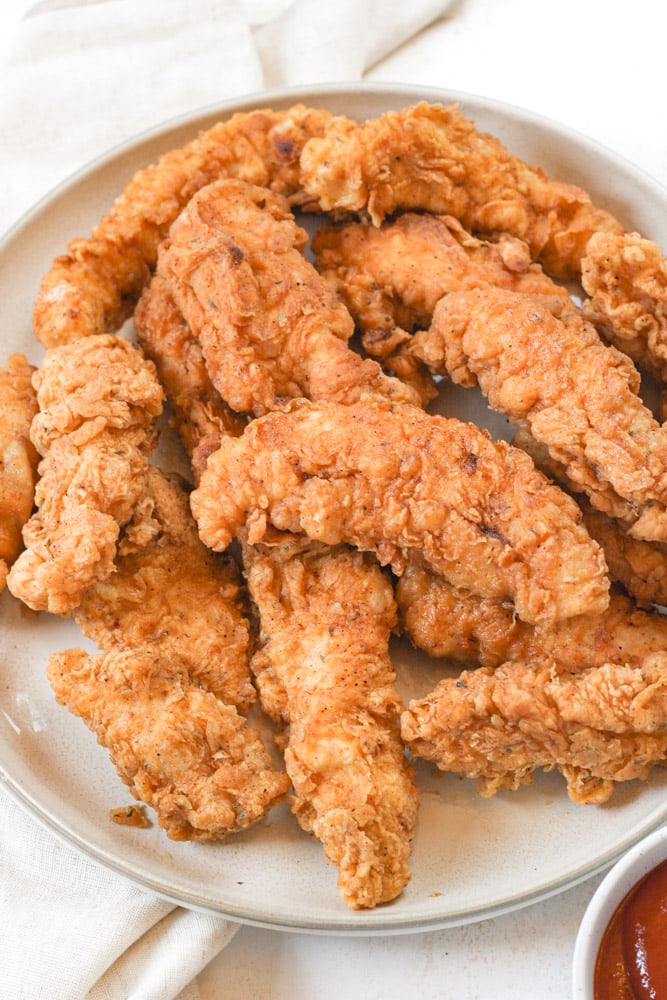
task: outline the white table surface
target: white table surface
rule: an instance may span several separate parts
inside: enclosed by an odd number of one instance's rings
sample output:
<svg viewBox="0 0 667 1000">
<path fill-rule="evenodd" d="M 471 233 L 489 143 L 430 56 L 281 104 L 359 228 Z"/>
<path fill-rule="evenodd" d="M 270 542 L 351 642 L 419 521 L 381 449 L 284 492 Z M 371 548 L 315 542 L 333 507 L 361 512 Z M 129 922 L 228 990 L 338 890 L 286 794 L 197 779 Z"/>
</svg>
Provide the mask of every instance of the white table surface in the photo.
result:
<svg viewBox="0 0 667 1000">
<path fill-rule="evenodd" d="M 657 0 L 560 0 L 549 5 L 533 0 L 461 0 L 448 16 L 369 70 L 367 80 L 432 85 L 489 96 L 546 115 L 591 136 L 667 184 L 667 144 L 664 127 L 664 49 L 667 32 L 667 8 Z M 491 998 L 568 998 L 571 994 L 571 962 L 577 928 L 587 904 L 601 878 L 597 876 L 551 899 L 499 918 L 445 931 L 394 937 L 359 938 L 303 935 L 244 927 L 198 979 L 202 1000 L 221 1000 L 228 997 L 261 1000 L 392 1000 L 409 996 L 423 1000 Z M 0 0 L 0 45 L 4 44 L 17 18 L 29 4 L 23 0 Z M 554 850 L 558 850 L 558 831 L 554 829 Z"/>
</svg>

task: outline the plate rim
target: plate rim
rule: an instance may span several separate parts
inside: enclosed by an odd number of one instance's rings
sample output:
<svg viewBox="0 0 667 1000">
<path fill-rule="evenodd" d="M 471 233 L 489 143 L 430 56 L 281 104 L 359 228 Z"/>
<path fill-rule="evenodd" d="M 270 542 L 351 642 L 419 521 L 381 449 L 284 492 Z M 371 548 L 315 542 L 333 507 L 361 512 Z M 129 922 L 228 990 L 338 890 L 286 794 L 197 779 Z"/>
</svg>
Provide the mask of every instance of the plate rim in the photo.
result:
<svg viewBox="0 0 667 1000">
<path fill-rule="evenodd" d="M 451 929 L 506 915 L 548 900 L 610 869 L 631 849 L 662 828 L 667 821 L 667 804 L 659 807 L 612 849 L 600 856 L 593 867 L 583 866 L 565 878 L 556 879 L 519 896 L 507 897 L 483 908 L 462 908 L 443 915 L 424 918 L 419 916 L 391 918 L 391 910 L 378 907 L 374 910 L 343 912 L 340 920 L 312 919 L 301 918 L 292 921 L 278 914 L 230 905 L 223 908 L 197 894 L 167 884 L 116 857 L 110 852 L 89 842 L 75 831 L 55 822 L 44 809 L 20 788 L 8 782 L 0 761 L 0 781 L 11 797 L 45 829 L 62 843 L 112 872 L 127 879 L 141 889 L 150 891 L 169 903 L 262 929 L 330 936 L 391 936 Z M 376 918 L 369 922 L 368 916 Z"/>
<path fill-rule="evenodd" d="M 366 92 L 378 97 L 406 94 L 413 95 L 414 102 L 421 100 L 449 104 L 472 104 L 488 110 L 509 112 L 515 117 L 527 123 L 533 122 L 545 128 L 555 128 L 575 139 L 578 143 L 598 152 L 603 156 L 614 161 L 618 167 L 641 177 L 650 186 L 655 187 L 659 195 L 667 198 L 667 183 L 663 184 L 654 175 L 604 143 L 561 121 L 512 102 L 496 99 L 469 91 L 420 84 L 382 83 L 371 81 L 351 81 L 307 86 L 300 85 L 256 91 L 220 102 L 211 102 L 175 116 L 163 119 L 153 126 L 137 131 L 88 160 L 49 188 L 6 229 L 0 233 L 0 252 L 4 251 L 4 243 L 13 238 L 54 200 L 65 195 L 85 177 L 108 164 L 134 147 L 153 141 L 178 128 L 207 118 L 279 104 L 287 105 L 315 97 L 326 100 L 332 97 L 340 98 L 352 91 Z"/>
</svg>

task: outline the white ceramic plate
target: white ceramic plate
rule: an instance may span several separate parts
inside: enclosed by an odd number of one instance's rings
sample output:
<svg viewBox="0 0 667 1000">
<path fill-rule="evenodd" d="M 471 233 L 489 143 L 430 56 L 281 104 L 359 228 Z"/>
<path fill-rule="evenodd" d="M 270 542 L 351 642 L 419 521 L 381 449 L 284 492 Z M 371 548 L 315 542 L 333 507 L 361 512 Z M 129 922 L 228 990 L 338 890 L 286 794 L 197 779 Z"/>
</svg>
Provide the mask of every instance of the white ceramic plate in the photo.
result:
<svg viewBox="0 0 667 1000">
<path fill-rule="evenodd" d="M 48 652 L 85 644 L 73 623 L 46 616 L 28 617 L 6 592 L 0 598 L 0 776 L 9 790 L 48 826 L 90 856 L 169 899 L 261 926 L 347 934 L 410 932 L 462 924 L 503 913 L 557 893 L 605 867 L 667 817 L 667 771 L 657 771 L 647 783 L 621 785 L 607 806 L 578 808 L 569 802 L 561 776 L 538 774 L 533 786 L 485 800 L 476 795 L 474 783 L 435 773 L 430 765 L 418 765 L 421 811 L 412 860 L 413 880 L 398 901 L 370 912 L 350 913 L 338 898 L 335 870 L 325 863 L 320 846 L 299 830 L 286 808 L 275 810 L 263 824 L 220 845 L 171 843 L 156 826 L 144 831 L 113 824 L 108 809 L 129 803 L 130 797 L 103 751 L 81 721 L 56 704 L 44 675 Z M 31 337 L 31 305 L 42 275 L 70 238 L 89 232 L 134 172 L 232 112 L 260 106 L 285 107 L 298 100 L 363 119 L 420 100 L 454 102 L 528 162 L 542 165 L 552 176 L 585 186 L 599 204 L 612 210 L 626 224 L 667 245 L 666 192 L 646 175 L 579 135 L 524 111 L 467 95 L 414 87 L 342 86 L 261 95 L 208 110 L 138 138 L 84 169 L 40 204 L 0 243 L 0 327 L 3 333 L 3 356 L 20 349 L 36 362 L 42 353 Z M 432 689 L 443 668 L 397 643 L 394 652 L 404 694 L 418 696 Z M 447 391 L 447 408 L 487 424 L 498 436 L 508 433 L 505 421 L 490 417 L 484 403 L 475 394 Z"/>
</svg>

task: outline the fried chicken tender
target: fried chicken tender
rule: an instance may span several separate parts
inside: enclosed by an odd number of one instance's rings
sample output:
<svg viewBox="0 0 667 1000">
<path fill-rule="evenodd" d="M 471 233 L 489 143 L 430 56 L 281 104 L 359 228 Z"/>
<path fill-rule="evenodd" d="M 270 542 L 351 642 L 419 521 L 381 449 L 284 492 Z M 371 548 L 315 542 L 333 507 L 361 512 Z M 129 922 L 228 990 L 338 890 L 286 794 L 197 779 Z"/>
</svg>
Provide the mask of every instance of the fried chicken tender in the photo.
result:
<svg viewBox="0 0 667 1000">
<path fill-rule="evenodd" d="M 577 505 L 538 473 L 526 455 L 503 442 L 494 442 L 476 426 L 428 414 L 416 407 L 369 399 L 354 405 L 301 402 L 253 421 L 240 438 L 226 440 L 211 457 L 190 502 L 204 543 L 221 552 L 247 524 L 249 543 L 260 542 L 270 527 L 334 545 L 344 541 L 376 553 L 383 564 L 390 564 L 399 575 L 415 552 L 429 566 L 455 584 L 486 596 L 514 599 L 519 617 L 534 621 L 602 611 L 608 604 L 608 581 L 602 552 L 584 530 Z"/>
<path fill-rule="evenodd" d="M 346 345 L 355 328 L 348 311 L 302 253 L 308 235 L 297 225 L 285 199 L 260 187 L 229 180 L 211 184 L 197 194 L 172 226 L 169 238 L 159 250 L 157 269 L 194 336 L 198 339 L 213 386 L 234 410 L 262 414 L 276 407 L 281 401 L 299 396 L 348 402 L 357 399 L 362 392 L 378 392 L 418 402 L 416 395 L 396 379 L 389 379 L 374 360 L 363 359 Z"/>
<path fill-rule="evenodd" d="M 132 649 L 153 643 L 165 657 L 171 650 L 187 668 L 191 680 L 243 712 L 256 700 L 249 670 L 249 626 L 240 570 L 229 554 L 214 554 L 201 543 L 189 506 L 189 494 L 177 479 L 165 477 L 156 467 L 150 467 L 147 478 L 147 491 L 131 524 L 125 530 L 112 574 L 85 591 L 73 616 L 83 633 L 105 650 L 120 647 Z"/>
<path fill-rule="evenodd" d="M 0 592 L 4 587 L 9 569 L 18 556 L 22 548 L 22 528 L 30 516 L 33 505 L 38 455 L 30 439 L 30 426 L 38 408 L 35 391 L 32 385 L 32 376 L 35 369 L 22 354 L 14 354 L 9 358 L 5 367 L 0 369 L 0 393 L 3 403 L 0 413 Z"/>
<path fill-rule="evenodd" d="M 143 293 L 134 314 L 134 322 L 140 344 L 145 353 L 154 363 L 173 412 L 172 421 L 191 460 L 195 482 L 199 479 L 209 455 L 219 447 L 224 435 L 239 436 L 246 423 L 246 418 L 231 409 L 216 390 L 210 378 L 199 342 L 193 335 L 170 294 L 167 284 L 159 275 L 155 275 Z"/>
<path fill-rule="evenodd" d="M 639 373 L 626 356 L 601 341 L 594 327 L 572 311 L 559 319 L 528 296 L 491 286 L 444 296 L 436 307 L 431 328 L 415 335 L 409 348 L 434 371 L 447 372 L 455 382 L 469 387 L 478 384 L 494 410 L 505 414 L 513 423 L 527 427 L 535 440 L 547 446 L 550 455 L 565 467 L 567 477 L 581 486 L 596 506 L 616 505 L 622 509 L 634 537 L 667 541 L 667 436 L 638 395 Z"/>
<path fill-rule="evenodd" d="M 616 234 L 600 232 L 594 235 L 589 242 L 582 263 L 582 285 L 590 297 L 583 304 L 584 313 L 600 329 L 604 336 L 662 381 L 667 381 L 667 259 L 657 244 L 635 233 Z"/>
<path fill-rule="evenodd" d="M 259 733 L 248 725 L 242 714 L 256 700 L 249 669 L 249 626 L 238 567 L 228 555 L 216 556 L 201 543 L 189 507 L 188 493 L 178 481 L 166 478 L 157 468 L 147 467 L 143 490 L 117 544 L 112 574 L 86 589 L 72 615 L 84 633 L 105 650 L 102 656 L 90 656 L 77 649 L 52 657 L 49 673 L 57 698 L 96 732 L 99 742 L 110 750 L 112 761 L 137 798 L 156 809 L 160 824 L 174 840 L 220 838 L 253 824 L 287 795 L 290 778 L 273 766 Z"/>
<path fill-rule="evenodd" d="M 544 445 L 538 444 L 526 429 L 519 429 L 512 440 L 514 446 L 526 451 L 540 470 L 565 488 L 570 488 L 573 496 L 582 512 L 584 524 L 591 537 L 600 545 L 603 550 L 611 579 L 621 584 L 637 603 L 644 605 L 656 604 L 667 605 L 667 543 L 663 543 L 633 538 L 627 531 L 623 521 L 624 511 L 617 506 L 609 512 L 594 508 L 585 494 L 577 491 L 577 484 L 569 481 L 564 467 L 550 457 Z M 593 498 L 600 503 L 600 493 Z"/>
<path fill-rule="evenodd" d="M 574 673 L 545 657 L 539 663 L 508 662 L 495 669 L 482 667 L 442 681 L 428 697 L 411 702 L 401 720 L 401 734 L 412 755 L 434 761 L 440 769 L 477 779 L 479 793 L 485 796 L 531 783 L 535 769 L 559 770 L 566 779 L 569 798 L 579 804 L 599 804 L 608 800 L 617 782 L 638 779 L 645 780 L 654 765 L 664 763 L 667 746 L 667 653 L 661 652 L 648 657 L 640 666 L 611 663 Z"/>
<path fill-rule="evenodd" d="M 286 774 L 275 770 L 259 735 L 234 708 L 190 681 L 189 666 L 174 646 L 164 651 L 153 643 L 133 649 L 116 648 L 96 656 L 75 648 L 49 657 L 48 677 L 59 702 L 83 719 L 109 753 L 120 775 L 137 799 L 155 808 L 160 825 L 173 840 L 217 840 L 244 829 L 264 816 L 271 807 L 284 799 L 290 785 Z"/>
<path fill-rule="evenodd" d="M 582 615 L 556 623 L 529 624 L 518 619 L 512 603 L 484 598 L 451 586 L 446 580 L 417 564 L 410 564 L 396 583 L 396 596 L 401 632 L 409 637 L 415 646 L 433 656 L 451 659 L 470 666 L 496 667 L 507 661 L 535 663 L 547 657 L 574 671 L 615 661 L 639 666 L 650 654 L 667 650 L 667 617 L 640 609 L 626 596 L 614 592 L 606 610 L 596 615 Z"/>
<path fill-rule="evenodd" d="M 292 806 L 301 825 L 323 842 L 326 857 L 338 868 L 341 896 L 351 908 L 371 907 L 397 896 L 409 879 L 408 859 L 417 806 L 417 794 L 398 733 L 398 715 L 402 706 L 393 685 L 394 677 L 386 645 L 396 615 L 391 589 L 374 559 L 308 542 L 282 543 L 271 547 L 247 546 L 244 561 L 259 623 L 260 647 L 252 659 L 263 708 L 280 726 L 279 742 L 286 751 L 286 768 L 296 790 Z M 200 479 L 213 441 L 221 443 L 226 433 L 222 426 L 226 405 L 210 380 L 199 345 L 176 306 L 161 275 L 156 275 L 140 301 L 135 318 L 140 337 L 165 378 L 167 393 L 176 410 L 184 445 L 192 457 L 196 482 Z M 244 372 L 244 354 L 237 357 L 238 372 Z"/>
<path fill-rule="evenodd" d="M 91 334 L 114 332 L 129 317 L 154 268 L 159 243 L 164 239 L 172 222 L 197 190 L 219 177 L 232 176 L 294 195 L 297 201 L 308 202 L 299 194 L 299 156 L 305 139 L 320 134 L 331 115 L 325 111 L 296 105 L 284 111 L 258 110 L 248 113 L 239 113 L 201 133 L 185 146 L 166 153 L 153 164 L 137 172 L 89 237 L 71 241 L 64 255 L 57 257 L 43 279 L 34 306 L 33 320 L 36 337 L 48 348 Z"/>
<path fill-rule="evenodd" d="M 155 422 L 161 411 L 163 395 L 152 364 L 126 340 L 108 335 L 49 350 L 34 377 L 40 410 L 32 422 L 32 441 L 43 457 L 39 465 L 40 478 L 35 491 L 36 511 L 22 530 L 26 548 L 13 565 L 7 580 L 10 591 L 32 608 L 66 615 L 77 606 L 85 589 L 112 573 L 121 527 L 131 520 L 135 506 L 144 493 L 149 455 L 155 443 Z"/>
<path fill-rule="evenodd" d="M 406 212 L 395 220 L 378 227 L 363 223 L 349 223 L 339 226 L 323 226 L 314 233 L 312 244 L 317 268 L 343 299 L 360 329 L 364 347 L 370 355 L 383 359 L 391 357 L 395 350 L 410 341 L 411 332 L 429 327 L 438 301 L 448 293 L 493 285 L 544 298 L 556 313 L 573 306 L 565 288 L 554 283 L 537 264 L 531 263 L 529 247 L 521 241 L 503 234 L 494 243 L 472 237 L 454 217 Z"/>
<path fill-rule="evenodd" d="M 599 230 L 620 233 L 623 227 L 610 213 L 596 207 L 581 188 L 548 179 L 544 172 L 509 153 L 497 138 L 482 132 L 456 108 L 423 102 L 392 112 L 360 124 L 338 116 L 326 124 L 322 135 L 310 138 L 304 145 L 300 160 L 302 189 L 325 211 L 367 211 L 376 226 L 397 210 L 413 209 L 457 217 L 466 229 L 479 233 L 509 233 L 528 243 L 533 259 L 539 260 L 550 274 L 561 278 L 577 276 L 590 237 Z"/>
<path fill-rule="evenodd" d="M 259 644 L 252 661 L 262 706 L 275 721 L 284 724 L 285 764 L 295 790 L 293 809 L 300 824 L 322 842 L 327 859 L 338 869 L 339 894 L 351 909 L 368 908 L 395 898 L 409 881 L 408 858 L 417 815 L 417 789 L 400 739 L 398 720 L 402 707 L 388 650 L 388 641 L 395 622 L 395 607 L 391 585 L 373 557 L 344 548 L 294 544 L 245 546 L 244 560 L 249 589 L 261 617 Z"/>
</svg>

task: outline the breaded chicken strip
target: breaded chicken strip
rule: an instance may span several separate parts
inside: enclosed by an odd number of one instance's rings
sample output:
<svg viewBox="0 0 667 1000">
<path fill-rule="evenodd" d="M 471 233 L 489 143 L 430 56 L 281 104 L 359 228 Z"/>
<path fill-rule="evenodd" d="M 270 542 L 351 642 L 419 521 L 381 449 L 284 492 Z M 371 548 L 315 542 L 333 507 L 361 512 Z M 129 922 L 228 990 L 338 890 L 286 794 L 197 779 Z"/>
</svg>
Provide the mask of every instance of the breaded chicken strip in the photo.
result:
<svg viewBox="0 0 667 1000">
<path fill-rule="evenodd" d="M 633 538 L 625 529 L 630 525 L 623 525 L 623 510 L 616 505 L 609 511 L 595 509 L 578 485 L 569 481 L 564 466 L 552 459 L 544 445 L 538 444 L 526 429 L 519 429 L 512 440 L 513 445 L 527 452 L 539 469 L 562 486 L 571 488 L 573 496 L 582 512 L 584 524 L 590 535 L 602 547 L 611 579 L 619 583 L 641 605 L 659 604 L 667 606 L 667 543 L 656 542 Z M 595 501 L 600 503 L 601 495 L 596 493 Z"/>
<path fill-rule="evenodd" d="M 620 233 L 623 227 L 607 212 L 594 206 L 581 188 L 548 179 L 542 170 L 532 167 L 507 151 L 498 139 L 478 131 L 474 123 L 455 108 L 422 102 L 360 124 L 338 116 L 326 124 L 323 134 L 306 141 L 301 157 L 301 181 L 304 191 L 324 210 L 367 211 L 376 226 L 398 209 L 416 209 L 457 217 L 467 229 L 480 233 L 506 232 L 527 242 L 532 256 L 557 277 L 578 276 L 588 240 L 598 230 Z"/>
<path fill-rule="evenodd" d="M 0 369 L 0 397 L 2 401 L 0 412 L 0 591 L 4 588 L 9 568 L 18 556 L 22 548 L 22 528 L 30 516 L 33 506 L 38 455 L 30 439 L 30 426 L 38 408 L 35 391 L 32 385 L 32 376 L 35 369 L 22 354 L 14 354 L 9 358 L 5 367 Z"/>
<path fill-rule="evenodd" d="M 411 702 L 401 721 L 402 736 L 411 753 L 435 762 L 440 769 L 476 779 L 482 796 L 491 796 L 499 789 L 516 789 L 522 784 L 530 784 L 536 769 L 559 770 L 566 778 L 569 797 L 579 804 L 598 804 L 608 800 L 617 782 L 647 778 L 654 764 L 664 764 L 667 747 L 667 653 L 657 653 L 647 658 L 641 666 L 611 663 L 574 673 L 546 658 L 534 665 L 511 661 L 495 669 L 481 668 L 442 680 L 430 696 Z"/>
<path fill-rule="evenodd" d="M 511 603 L 491 600 L 451 586 L 447 581 L 421 566 L 414 564 L 408 566 L 395 585 L 401 632 L 408 636 L 414 645 L 430 655 L 450 659 L 472 666 L 496 667 L 506 661 L 538 662 L 547 657 L 574 671 L 615 661 L 639 666 L 649 654 L 667 650 L 667 617 L 656 612 L 650 613 L 640 609 L 624 595 L 612 594 L 608 608 L 599 615 L 582 615 L 556 623 L 529 624 L 518 619 Z"/>
<path fill-rule="evenodd" d="M 585 193 L 578 188 L 549 181 L 541 170 L 532 168 L 507 152 L 497 139 L 477 132 L 473 124 L 454 109 L 422 104 L 361 124 L 333 118 L 322 135 L 306 143 L 302 156 L 303 184 L 324 209 L 345 208 L 360 211 L 366 206 L 376 227 L 396 210 L 414 208 L 456 217 L 464 227 L 478 233 L 508 233 L 527 242 L 532 257 L 541 262 L 549 273 L 559 278 L 580 277 L 590 298 L 584 305 L 585 314 L 616 346 L 665 381 L 667 370 L 667 266 L 660 247 L 636 233 L 624 233 L 621 224 L 608 213 L 594 207 Z M 373 259 L 369 269 L 377 271 L 377 289 L 373 289 L 365 309 L 381 307 L 384 287 L 411 277 L 419 295 L 423 275 L 439 270 L 438 251 L 433 256 L 433 233 L 421 247 L 412 232 L 405 245 L 399 228 L 393 246 L 385 247 L 389 259 L 378 267 Z M 375 239 L 371 233 L 364 249 L 372 259 Z M 355 255 L 349 243 L 344 253 Z M 348 294 L 364 294 L 358 287 Z M 351 242 L 362 235 L 358 230 Z"/>
<path fill-rule="evenodd" d="M 378 227 L 363 223 L 349 223 L 339 226 L 323 226 L 314 233 L 312 244 L 317 268 L 342 297 L 360 329 L 364 347 L 372 356 L 384 359 L 409 340 L 411 332 L 429 327 L 438 301 L 447 293 L 494 285 L 515 291 L 543 297 L 556 313 L 573 306 L 565 288 L 554 283 L 537 264 L 531 263 L 529 250 L 525 243 L 504 234 L 494 243 L 471 237 L 454 217 L 408 212 Z"/>
<path fill-rule="evenodd" d="M 639 374 L 627 357 L 601 341 L 594 327 L 573 310 L 559 319 L 533 299 L 508 290 L 489 286 L 444 296 L 436 307 L 430 329 L 415 335 L 409 348 L 435 372 L 447 372 L 454 381 L 468 387 L 478 384 L 493 409 L 506 415 L 514 423 L 527 428 L 536 441 L 547 446 L 550 456 L 565 467 L 567 477 L 584 490 L 596 506 L 620 505 L 635 537 L 667 541 L 667 436 L 638 395 Z"/>
<path fill-rule="evenodd" d="M 597 233 L 589 241 L 582 263 L 582 285 L 590 297 L 583 304 L 584 313 L 618 348 L 628 354 L 663 382 L 667 381 L 667 259 L 658 245 L 636 233 L 617 234 Z"/>
<path fill-rule="evenodd" d="M 48 677 L 59 702 L 83 719 L 109 753 L 120 775 L 137 799 L 153 807 L 168 836 L 175 840 L 198 840 L 219 839 L 250 826 L 286 796 L 290 781 L 285 774 L 275 770 L 258 734 L 234 708 L 192 682 L 187 665 L 174 647 L 167 652 L 151 643 L 132 649 L 117 648 L 95 656 L 75 648 L 49 657 Z"/>
<path fill-rule="evenodd" d="M 65 615 L 77 606 L 85 589 L 112 573 L 121 528 L 131 519 L 136 503 L 144 496 L 149 455 L 155 443 L 155 421 L 161 410 L 163 395 L 152 364 L 126 340 L 107 335 L 49 350 L 34 378 L 40 409 L 32 424 L 32 440 L 43 458 L 39 466 L 40 479 L 35 490 L 36 512 L 25 525 L 23 535 L 26 548 L 14 564 L 8 578 L 8 589 L 32 608 Z"/>
<path fill-rule="evenodd" d="M 222 397 L 235 410 L 261 414 L 275 408 L 281 401 L 299 396 L 315 399 L 355 400 L 364 392 L 380 392 L 398 399 L 419 400 L 413 392 L 396 379 L 389 379 L 374 360 L 363 359 L 346 345 L 353 332 L 353 320 L 340 300 L 302 253 L 308 235 L 297 225 L 285 199 L 260 187 L 229 180 L 211 184 L 197 194 L 172 226 L 169 238 L 160 248 L 157 269 L 193 334 L 199 340 L 211 381 Z"/>
<path fill-rule="evenodd" d="M 253 421 L 240 438 L 226 440 L 209 461 L 191 502 L 203 541 L 220 552 L 247 525 L 249 543 L 261 541 L 270 526 L 330 544 L 345 542 L 377 553 L 382 563 L 391 564 L 399 574 L 414 554 L 451 582 L 486 596 L 514 599 L 519 616 L 531 622 L 602 611 L 608 604 L 608 582 L 603 555 L 581 524 L 581 515 L 573 500 L 548 483 L 524 454 L 502 442 L 494 442 L 476 426 L 428 414 L 416 407 L 369 399 L 355 405 L 301 403 Z"/>
<path fill-rule="evenodd" d="M 386 644 L 396 615 L 391 589 L 374 559 L 306 542 L 246 547 L 244 562 L 259 621 L 260 646 L 252 661 L 264 710 L 285 730 L 279 740 L 286 752 L 287 770 L 296 790 L 293 807 L 300 824 L 322 841 L 327 858 L 338 868 L 341 894 L 351 908 L 371 907 L 397 896 L 410 878 L 407 863 L 416 813 L 416 792 L 398 733 L 398 715 L 402 707 L 395 688 Z M 200 478 L 212 440 L 224 438 L 219 418 L 226 406 L 210 381 L 197 344 L 158 275 L 143 295 L 135 320 L 143 343 L 148 343 L 159 370 L 168 372 L 167 391 L 177 410 L 186 449 L 192 453 L 196 481 Z M 181 353 L 195 361 L 184 371 L 177 362 Z"/>
<path fill-rule="evenodd" d="M 368 908 L 395 898 L 409 881 L 408 859 L 417 813 L 417 792 L 399 735 L 398 719 L 402 707 L 387 646 L 396 617 L 391 586 L 373 557 L 344 548 L 332 548 L 306 543 L 306 548 L 295 544 L 245 546 L 244 560 L 250 592 L 261 617 L 260 643 L 251 663 L 264 710 L 284 727 L 285 764 L 295 790 L 293 809 L 301 826 L 321 840 L 326 857 L 337 869 L 339 890 L 345 903 L 353 909 Z"/>
<path fill-rule="evenodd" d="M 304 140 L 321 133 L 330 113 L 297 105 L 285 111 L 260 110 L 237 114 L 201 133 L 184 147 L 167 152 L 153 164 L 136 173 L 89 237 L 71 241 L 64 256 L 57 257 L 44 277 L 34 305 L 34 328 L 37 338 L 48 348 L 91 334 L 116 331 L 130 315 L 154 267 L 158 245 L 167 234 L 170 225 L 195 192 L 218 177 L 233 176 L 291 194 L 300 189 L 298 162 Z"/>
<path fill-rule="evenodd" d="M 239 568 L 230 556 L 211 553 L 200 540 L 189 507 L 189 495 L 178 481 L 166 477 L 154 466 L 148 472 L 146 493 L 122 538 L 113 573 L 84 592 L 73 617 L 83 632 L 105 650 L 119 647 L 134 648 L 154 643 L 165 657 L 172 651 L 188 669 L 190 680 L 245 712 L 256 698 L 249 674 L 249 628 Z"/>
<path fill-rule="evenodd" d="M 201 348 L 175 303 L 164 280 L 156 274 L 143 293 L 134 314 L 134 322 L 140 344 L 146 354 L 154 363 L 172 409 L 172 421 L 191 460 L 195 482 L 199 479 L 209 455 L 219 447 L 223 437 L 227 435 L 238 436 L 246 425 L 246 418 L 232 410 L 224 401 L 211 382 Z"/>
<path fill-rule="evenodd" d="M 297 545 L 246 546 L 245 565 L 258 616 L 261 648 L 252 659 L 264 710 L 290 734 L 279 741 L 286 747 L 286 765 L 296 791 L 293 807 L 301 825 L 322 841 L 327 858 L 338 868 L 341 896 L 351 908 L 371 907 L 396 897 L 409 879 L 408 859 L 416 812 L 416 792 L 398 733 L 398 715 L 401 708 L 386 645 L 396 614 L 390 587 L 374 559 L 348 550 L 333 550 L 307 541 Z M 156 275 L 141 299 L 134 321 L 160 372 L 167 372 L 166 390 L 175 407 L 186 449 L 192 454 L 196 482 L 200 478 L 213 440 L 222 441 L 221 421 L 226 405 L 211 383 L 199 348 L 160 275 Z M 237 372 L 244 374 L 247 355 L 236 356 Z M 192 361 L 185 369 L 178 363 L 181 356 Z M 265 368 L 271 378 L 273 361 L 268 357 Z"/>
<path fill-rule="evenodd" d="M 213 555 L 200 541 L 189 509 L 188 494 L 179 483 L 150 466 L 145 477 L 145 488 L 119 541 L 112 574 L 85 590 L 73 615 L 83 632 L 106 651 L 99 657 L 71 650 L 52 658 L 49 675 L 58 699 L 93 730 L 136 797 L 157 810 L 158 820 L 171 838 L 182 840 L 220 838 L 249 826 L 287 795 L 290 779 L 273 765 L 258 732 L 238 713 L 246 711 L 256 698 L 249 671 L 249 627 L 238 568 L 229 557 Z"/>
<path fill-rule="evenodd" d="M 451 292 L 491 285 L 539 297 L 542 305 L 560 317 L 577 311 L 564 286 L 555 283 L 531 260 L 528 245 L 505 234 L 497 234 L 491 243 L 474 238 L 452 217 L 408 212 L 378 227 L 362 223 L 322 227 L 313 238 L 317 267 L 343 298 L 360 328 L 365 349 L 400 374 L 402 368 L 415 368 L 415 360 L 405 346 L 415 328 L 428 328 L 438 299 Z M 593 297 L 584 301 L 583 314 L 609 342 L 664 381 L 667 370 L 667 268 L 659 246 L 637 235 L 602 232 L 592 235 L 582 265 L 582 282 Z"/>
</svg>

